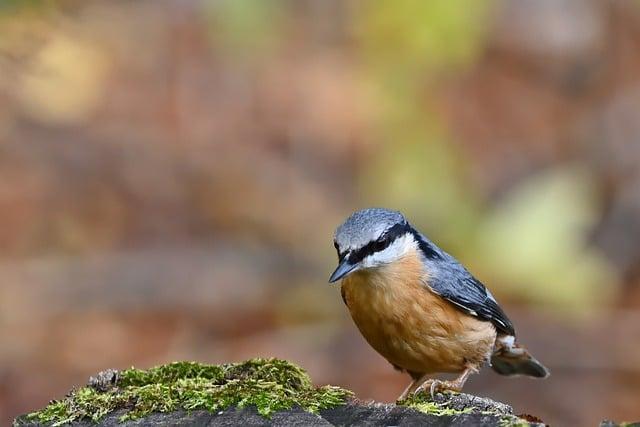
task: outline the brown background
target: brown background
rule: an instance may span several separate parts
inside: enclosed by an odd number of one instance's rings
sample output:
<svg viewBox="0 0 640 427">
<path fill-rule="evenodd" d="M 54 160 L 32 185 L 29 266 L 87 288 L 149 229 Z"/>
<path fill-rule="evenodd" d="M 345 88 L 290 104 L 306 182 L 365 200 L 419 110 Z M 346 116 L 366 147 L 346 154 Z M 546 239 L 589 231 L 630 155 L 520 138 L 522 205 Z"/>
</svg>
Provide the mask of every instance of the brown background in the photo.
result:
<svg viewBox="0 0 640 427">
<path fill-rule="evenodd" d="M 337 288 L 325 283 L 336 261 L 330 238 L 336 225 L 354 209 L 377 204 L 402 210 L 419 228 L 460 259 L 493 291 L 517 326 L 520 338 L 554 373 L 547 381 L 501 378 L 488 370 L 468 381 L 468 391 L 505 401 L 554 425 L 594 425 L 599 419 L 639 420 L 640 411 L 640 5 L 630 1 L 341 1 L 335 0 L 71 1 L 11 1 L 0 2 L 0 401 L 0 423 L 41 406 L 104 368 L 148 367 L 181 358 L 213 363 L 276 355 L 302 364 L 318 384 L 330 382 L 353 389 L 359 397 L 391 401 L 409 380 L 395 371 L 361 339 L 341 302 Z"/>
</svg>

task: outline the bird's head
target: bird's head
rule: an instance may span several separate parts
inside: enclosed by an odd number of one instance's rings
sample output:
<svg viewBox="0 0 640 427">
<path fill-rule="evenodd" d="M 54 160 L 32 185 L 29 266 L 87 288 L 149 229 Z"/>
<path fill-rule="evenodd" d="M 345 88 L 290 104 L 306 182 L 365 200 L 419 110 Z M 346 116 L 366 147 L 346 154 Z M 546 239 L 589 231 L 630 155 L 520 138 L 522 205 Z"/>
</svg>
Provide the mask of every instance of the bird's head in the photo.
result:
<svg viewBox="0 0 640 427">
<path fill-rule="evenodd" d="M 412 228 L 402 214 L 398 212 L 380 208 L 371 208 L 356 211 L 342 224 L 337 228 L 334 238 L 334 245 L 338 253 L 339 264 L 328 281 L 332 283 L 341 279 L 354 272 L 378 267 L 397 261 L 410 251 L 416 248 L 416 242 Z"/>
</svg>

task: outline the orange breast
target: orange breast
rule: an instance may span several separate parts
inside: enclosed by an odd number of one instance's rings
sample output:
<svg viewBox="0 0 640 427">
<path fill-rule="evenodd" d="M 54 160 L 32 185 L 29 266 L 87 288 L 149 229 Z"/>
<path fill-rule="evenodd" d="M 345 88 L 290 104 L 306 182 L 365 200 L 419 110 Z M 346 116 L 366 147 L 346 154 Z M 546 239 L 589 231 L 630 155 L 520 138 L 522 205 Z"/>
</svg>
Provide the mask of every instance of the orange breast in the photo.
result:
<svg viewBox="0 0 640 427">
<path fill-rule="evenodd" d="M 464 313 L 445 300 L 427 289 L 423 283 L 428 282 L 428 272 L 425 272 L 417 253 L 412 253 L 399 261 L 374 270 L 355 272 L 342 282 L 342 292 L 354 322 L 370 345 L 391 363 L 408 371 L 419 373 L 460 372 L 469 364 L 481 364 L 489 358 L 495 342 L 496 330 L 492 324 Z"/>
</svg>

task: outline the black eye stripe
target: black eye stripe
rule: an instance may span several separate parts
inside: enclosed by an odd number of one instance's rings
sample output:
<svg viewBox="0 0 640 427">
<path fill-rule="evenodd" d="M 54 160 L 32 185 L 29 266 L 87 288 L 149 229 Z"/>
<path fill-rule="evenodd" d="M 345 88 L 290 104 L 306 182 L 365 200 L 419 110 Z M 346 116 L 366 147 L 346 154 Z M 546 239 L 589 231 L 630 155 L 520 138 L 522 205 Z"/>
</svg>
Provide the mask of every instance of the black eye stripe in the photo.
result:
<svg viewBox="0 0 640 427">
<path fill-rule="evenodd" d="M 370 242 L 366 245 L 358 250 L 353 252 L 349 255 L 349 262 L 353 264 L 358 263 L 368 256 L 376 252 L 380 252 L 388 247 L 399 237 L 411 231 L 411 227 L 406 221 L 395 225 L 385 232 L 378 240 Z"/>
<path fill-rule="evenodd" d="M 337 242 L 333 241 L 338 253 L 339 260 L 342 262 L 346 256 L 351 264 L 355 264 L 361 261 L 368 256 L 376 252 L 380 252 L 388 247 L 399 237 L 406 234 L 412 234 L 418 245 L 420 251 L 425 258 L 430 259 L 441 259 L 442 256 L 438 250 L 416 230 L 407 222 L 403 222 L 395 225 L 388 230 L 375 241 L 369 242 L 368 244 L 356 251 L 347 251 L 340 253 Z"/>
</svg>

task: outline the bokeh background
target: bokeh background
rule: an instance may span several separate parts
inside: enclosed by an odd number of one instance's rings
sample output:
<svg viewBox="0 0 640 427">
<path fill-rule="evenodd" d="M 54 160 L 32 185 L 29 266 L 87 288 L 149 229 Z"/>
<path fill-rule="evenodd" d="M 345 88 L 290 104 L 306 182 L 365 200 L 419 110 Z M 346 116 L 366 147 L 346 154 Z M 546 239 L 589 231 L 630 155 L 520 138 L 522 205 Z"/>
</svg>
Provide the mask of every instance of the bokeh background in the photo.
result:
<svg viewBox="0 0 640 427">
<path fill-rule="evenodd" d="M 460 1 L 224 0 L 0 1 L 0 7 L 0 424 L 8 424 L 15 415 L 40 407 L 103 368 L 147 367 L 179 359 L 216 363 L 267 355 L 289 358 L 307 369 L 318 384 L 331 383 L 351 388 L 363 399 L 394 400 L 408 381 L 368 347 L 352 323 L 336 288 L 325 283 L 336 261 L 331 239 L 334 228 L 353 210 L 370 205 L 401 209 L 421 230 L 462 261 L 492 290 L 517 325 L 520 339 L 554 372 L 548 380 L 506 379 L 487 370 L 469 380 L 468 391 L 501 400 L 556 425 L 595 425 L 600 419 L 640 420 L 640 2 L 528 0 Z"/>
</svg>

